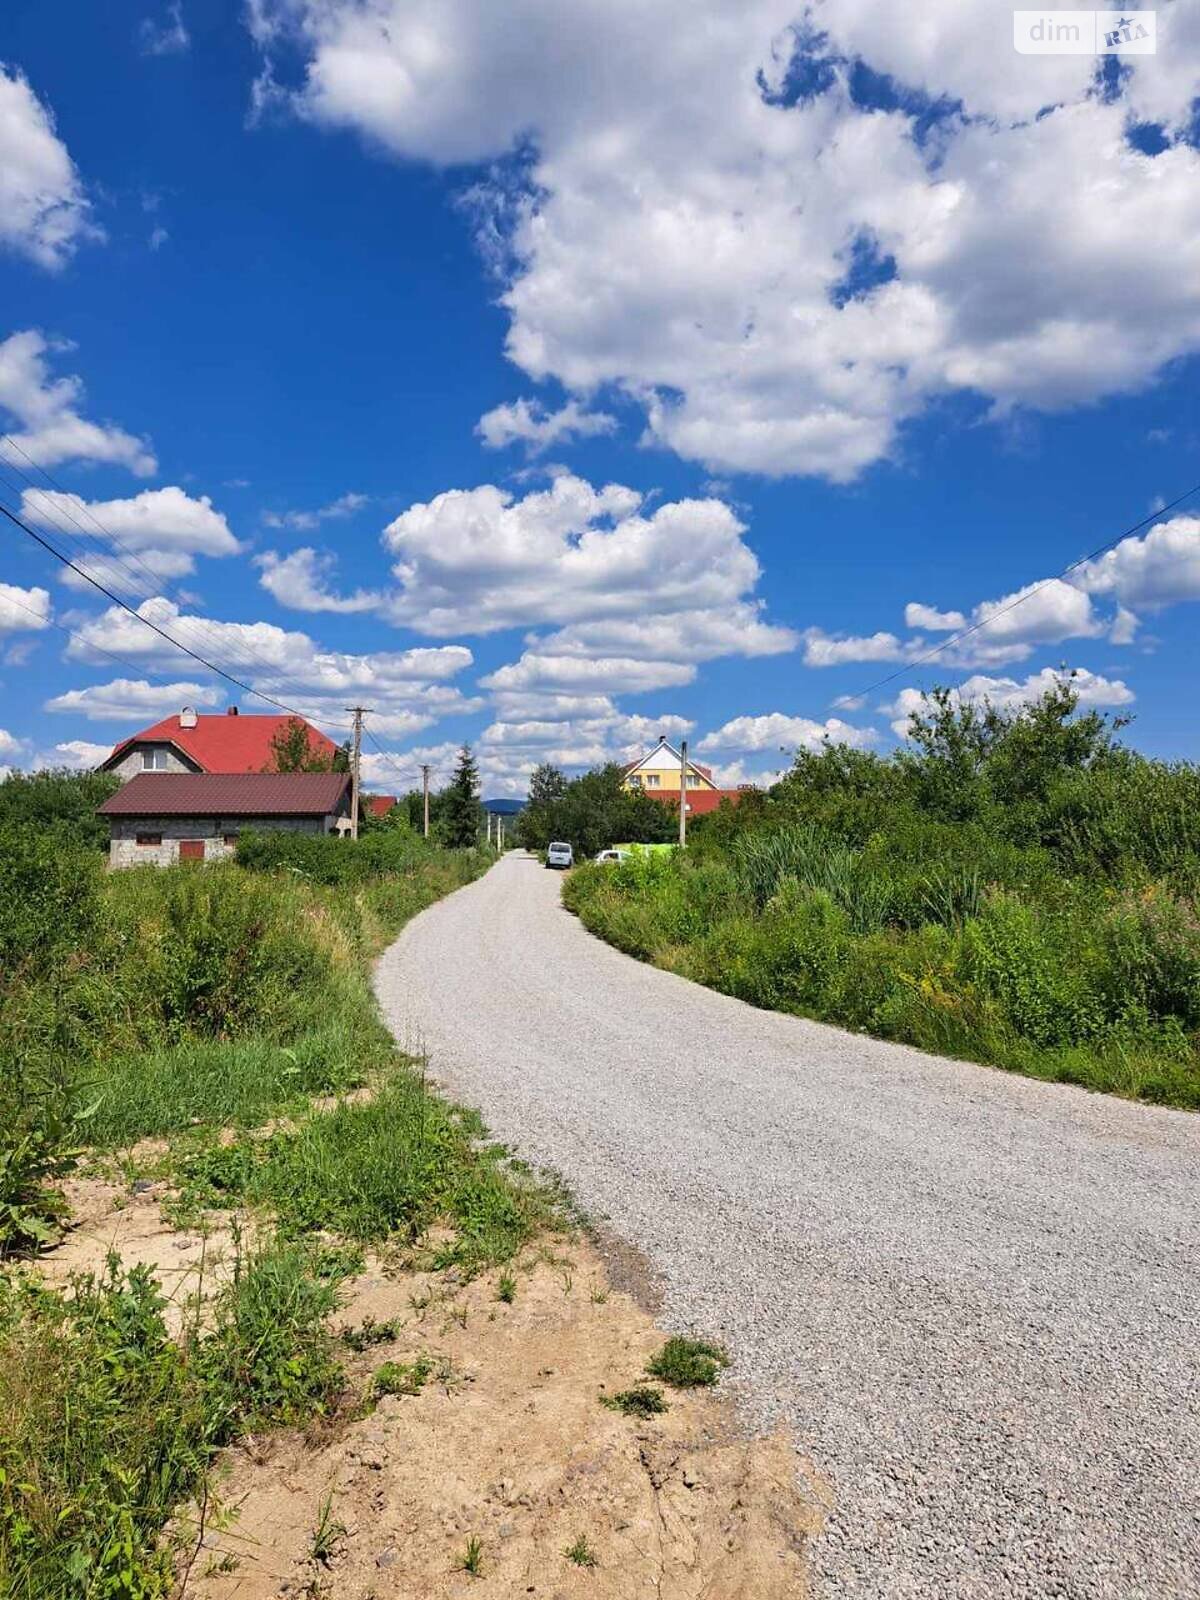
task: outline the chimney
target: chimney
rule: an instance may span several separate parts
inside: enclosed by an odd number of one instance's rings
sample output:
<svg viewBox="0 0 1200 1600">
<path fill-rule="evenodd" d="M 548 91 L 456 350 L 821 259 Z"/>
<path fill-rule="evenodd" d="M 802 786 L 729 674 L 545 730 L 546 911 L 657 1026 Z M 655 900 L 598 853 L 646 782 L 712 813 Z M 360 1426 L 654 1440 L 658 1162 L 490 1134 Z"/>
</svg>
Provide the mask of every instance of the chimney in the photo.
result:
<svg viewBox="0 0 1200 1600">
<path fill-rule="evenodd" d="M 194 729 L 197 725 L 197 714 L 194 708 L 185 705 L 181 710 L 179 717 L 179 724 L 181 729 Z"/>
<path fill-rule="evenodd" d="M 239 715 L 239 709 L 236 705 L 232 705 L 227 708 L 227 715 L 231 717 L 235 717 Z"/>
</svg>

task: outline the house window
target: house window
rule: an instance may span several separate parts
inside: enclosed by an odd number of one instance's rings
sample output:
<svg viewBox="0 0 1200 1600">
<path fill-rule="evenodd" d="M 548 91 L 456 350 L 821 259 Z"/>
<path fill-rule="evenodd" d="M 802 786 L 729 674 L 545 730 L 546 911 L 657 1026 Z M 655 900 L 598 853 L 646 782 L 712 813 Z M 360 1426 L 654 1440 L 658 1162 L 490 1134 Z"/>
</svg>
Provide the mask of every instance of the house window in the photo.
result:
<svg viewBox="0 0 1200 1600">
<path fill-rule="evenodd" d="M 660 787 L 660 775 L 656 773 L 647 773 L 645 779 L 646 788 L 656 788 Z"/>
<path fill-rule="evenodd" d="M 136 846 L 159 846 L 162 842 L 162 837 L 161 833 L 153 832 L 138 832 L 135 837 Z"/>
<path fill-rule="evenodd" d="M 239 837 L 237 831 L 223 834 L 223 841 L 226 846 L 233 847 L 237 845 Z"/>
<path fill-rule="evenodd" d="M 631 788 L 638 788 L 642 787 L 642 779 L 640 775 L 631 775 L 628 780 Z"/>
<path fill-rule="evenodd" d="M 168 753 L 166 749 L 161 747 L 145 748 L 142 753 L 142 770 L 147 771 L 166 771 L 168 766 Z"/>
</svg>

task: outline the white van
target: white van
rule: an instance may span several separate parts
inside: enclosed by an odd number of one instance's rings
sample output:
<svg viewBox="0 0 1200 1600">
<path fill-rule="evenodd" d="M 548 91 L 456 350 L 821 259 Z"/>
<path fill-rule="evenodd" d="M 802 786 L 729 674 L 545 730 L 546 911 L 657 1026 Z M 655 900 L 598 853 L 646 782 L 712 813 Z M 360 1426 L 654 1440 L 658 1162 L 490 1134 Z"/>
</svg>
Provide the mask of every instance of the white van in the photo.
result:
<svg viewBox="0 0 1200 1600">
<path fill-rule="evenodd" d="M 573 866 L 573 849 L 569 842 L 551 842 L 548 847 L 546 859 L 547 868 L 568 869 Z"/>
</svg>

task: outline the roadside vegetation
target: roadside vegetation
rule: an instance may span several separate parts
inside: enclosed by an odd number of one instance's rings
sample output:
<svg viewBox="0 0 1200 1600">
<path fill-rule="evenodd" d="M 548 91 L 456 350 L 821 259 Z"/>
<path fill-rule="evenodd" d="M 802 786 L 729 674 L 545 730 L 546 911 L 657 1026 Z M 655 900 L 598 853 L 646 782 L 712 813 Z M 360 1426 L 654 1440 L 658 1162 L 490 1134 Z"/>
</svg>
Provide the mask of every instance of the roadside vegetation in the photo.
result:
<svg viewBox="0 0 1200 1600">
<path fill-rule="evenodd" d="M 145 1600 L 171 1592 L 177 1552 L 162 1536 L 179 1504 L 202 1495 L 213 1452 L 249 1430 L 327 1415 L 350 1403 L 337 1346 L 326 1324 L 343 1280 L 361 1268 L 364 1247 L 406 1248 L 436 1224 L 441 1259 L 467 1275 L 510 1258 L 546 1213 L 544 1199 L 483 1142 L 480 1122 L 429 1091 L 419 1062 L 400 1055 L 374 1007 L 368 963 L 410 916 L 491 864 L 484 849 L 442 850 L 398 826 L 349 841 L 248 834 L 235 862 L 108 873 L 87 827 L 71 828 L 96 802 L 91 779 L 79 779 L 80 800 L 62 775 L 44 789 L 62 822 L 45 829 L 17 825 L 0 831 L 0 1593 L 16 1600 Z M 91 1175 L 151 1173 L 179 1218 L 203 1229 L 214 1214 L 232 1219 L 233 1260 L 175 1327 L 153 1274 L 111 1257 L 106 1268 L 52 1288 L 27 1263 L 56 1241 L 69 1218 L 65 1187 L 80 1166 Z M 27 794 L 7 800 L 0 784 L 0 815 L 20 819 Z"/>
<path fill-rule="evenodd" d="M 566 882 L 565 899 L 589 929 L 630 953 L 765 1008 L 795 1012 L 937 1052 L 1149 1101 L 1200 1109 L 1200 768 L 1145 759 L 1119 742 L 1120 724 L 1080 708 L 1068 678 L 1036 704 L 1015 712 L 957 703 L 942 690 L 927 697 L 906 746 L 889 758 L 836 746 L 800 755 L 780 783 L 696 822 L 686 853 L 642 854 L 617 867 L 583 866 Z"/>
</svg>

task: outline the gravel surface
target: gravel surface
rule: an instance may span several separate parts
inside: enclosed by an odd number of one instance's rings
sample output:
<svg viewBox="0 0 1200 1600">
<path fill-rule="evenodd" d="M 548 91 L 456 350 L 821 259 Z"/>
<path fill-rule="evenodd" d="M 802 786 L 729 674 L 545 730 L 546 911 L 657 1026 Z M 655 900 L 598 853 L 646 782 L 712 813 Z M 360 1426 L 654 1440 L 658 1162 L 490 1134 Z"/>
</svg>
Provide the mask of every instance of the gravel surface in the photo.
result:
<svg viewBox="0 0 1200 1600">
<path fill-rule="evenodd" d="M 745 1005 L 629 959 L 594 939 L 558 904 L 561 879 L 526 856 L 508 855 L 490 874 L 417 917 L 378 964 L 377 993 L 400 1040 L 428 1046 L 435 1077 L 483 1110 L 495 1133 L 566 1176 L 582 1203 L 646 1252 L 663 1276 L 669 1320 L 723 1337 L 734 1356 L 743 1400 L 754 1423 L 790 1422 L 802 1451 L 833 1486 L 834 1508 L 814 1554 L 817 1596 L 1135 1600 L 1200 1597 L 1200 1413 L 1195 1390 L 1200 1301 L 1200 1119 L 941 1059 Z"/>
</svg>

